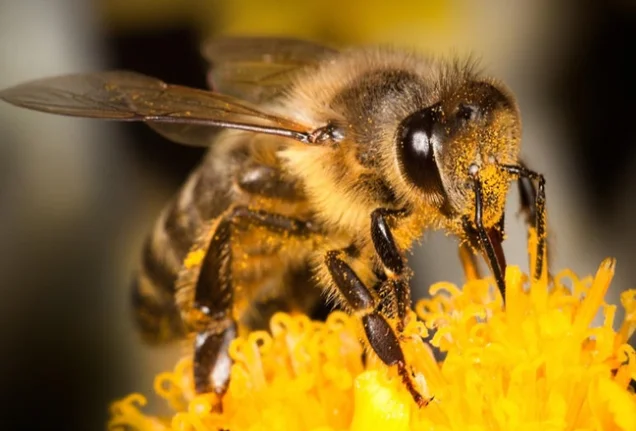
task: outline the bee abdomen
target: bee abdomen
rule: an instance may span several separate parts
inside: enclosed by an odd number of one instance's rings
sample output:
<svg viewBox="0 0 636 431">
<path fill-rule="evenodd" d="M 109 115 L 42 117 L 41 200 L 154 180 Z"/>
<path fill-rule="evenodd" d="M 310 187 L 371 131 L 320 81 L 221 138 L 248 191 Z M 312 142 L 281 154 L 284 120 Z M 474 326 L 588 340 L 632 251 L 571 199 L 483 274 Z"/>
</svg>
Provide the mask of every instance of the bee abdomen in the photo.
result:
<svg viewBox="0 0 636 431">
<path fill-rule="evenodd" d="M 198 235 L 203 219 L 214 215 L 206 213 L 202 215 L 199 206 L 202 200 L 197 188 L 202 180 L 201 171 L 197 170 L 190 177 L 176 197 L 162 212 L 143 248 L 141 266 L 132 294 L 132 303 L 137 324 L 145 341 L 153 344 L 165 342 L 185 336 L 187 332 L 175 299 L 175 284 L 184 259 Z"/>
<path fill-rule="evenodd" d="M 175 302 L 175 284 L 180 267 L 185 254 L 195 235 L 191 220 L 183 220 L 189 214 L 183 206 L 195 205 L 189 195 L 185 203 L 183 190 L 175 200 L 166 207 L 157 221 L 151 235 L 146 240 L 142 253 L 141 267 L 132 292 L 132 303 L 136 322 L 143 338 L 147 342 L 153 344 L 163 343 L 183 337 L 186 332 L 178 309 Z"/>
<path fill-rule="evenodd" d="M 137 326 L 144 341 L 151 344 L 158 344 L 181 338 L 186 334 L 181 317 L 174 300 L 174 283 L 176 279 L 176 273 L 157 257 L 153 248 L 153 238 L 149 238 L 144 247 L 142 265 L 132 287 L 132 305 Z"/>
<path fill-rule="evenodd" d="M 132 289 L 132 303 L 137 326 L 143 340 L 149 344 L 160 344 L 183 338 L 185 334 L 185 330 L 179 313 L 174 304 L 174 300 L 170 301 L 158 301 L 146 294 L 149 286 L 144 286 L 145 282 L 142 277 L 138 277 L 134 282 Z"/>
</svg>

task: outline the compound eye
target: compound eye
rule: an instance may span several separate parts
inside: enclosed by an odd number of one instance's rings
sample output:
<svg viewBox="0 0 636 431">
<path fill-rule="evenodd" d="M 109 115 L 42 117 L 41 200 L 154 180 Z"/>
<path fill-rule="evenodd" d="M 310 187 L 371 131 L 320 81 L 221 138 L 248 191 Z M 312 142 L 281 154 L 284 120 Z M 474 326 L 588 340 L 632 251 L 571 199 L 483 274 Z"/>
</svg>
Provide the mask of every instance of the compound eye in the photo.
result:
<svg viewBox="0 0 636 431">
<path fill-rule="evenodd" d="M 408 181 L 428 193 L 443 195 L 444 191 L 435 154 L 435 147 L 442 145 L 443 133 L 443 128 L 440 123 L 441 113 L 439 105 L 435 105 L 429 108 L 415 112 L 402 121 L 398 129 L 397 139 L 398 151 L 398 159 L 403 173 Z"/>
</svg>

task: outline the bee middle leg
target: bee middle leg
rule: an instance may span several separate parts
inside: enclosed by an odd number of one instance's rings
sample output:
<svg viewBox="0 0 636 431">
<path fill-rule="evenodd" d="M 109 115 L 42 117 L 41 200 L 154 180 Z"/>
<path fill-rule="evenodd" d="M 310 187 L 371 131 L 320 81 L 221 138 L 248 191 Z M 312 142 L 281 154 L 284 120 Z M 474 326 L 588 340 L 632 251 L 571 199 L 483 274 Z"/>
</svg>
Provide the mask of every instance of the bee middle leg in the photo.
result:
<svg viewBox="0 0 636 431">
<path fill-rule="evenodd" d="M 340 258 L 342 251 L 334 250 L 328 252 L 325 259 L 326 266 L 338 290 L 350 309 L 361 318 L 365 335 L 370 346 L 383 363 L 389 366 L 396 366 L 404 384 L 416 403 L 422 408 L 429 402 L 418 390 L 408 369 L 398 336 L 393 330 L 386 317 L 380 310 L 381 302 L 376 298 L 377 292 L 390 291 L 395 302 L 398 320 L 397 331 L 401 332 L 404 327 L 404 322 L 411 305 L 410 289 L 405 278 L 405 261 L 397 247 L 388 223 L 389 217 L 400 217 L 403 212 L 381 208 L 374 211 L 371 216 L 371 235 L 375 250 L 385 270 L 385 276 L 375 288 L 371 290 L 362 281 L 348 263 Z"/>
<path fill-rule="evenodd" d="M 371 236 L 376 252 L 384 267 L 386 279 L 383 283 L 382 288 L 388 288 L 392 291 L 395 302 L 395 309 L 397 310 L 398 324 L 398 330 L 402 331 L 405 324 L 405 320 L 408 312 L 411 307 L 411 302 L 410 289 L 404 276 L 406 265 L 401 253 L 397 247 L 387 220 L 391 217 L 399 217 L 404 213 L 401 211 L 380 208 L 373 211 L 371 215 Z"/>
<path fill-rule="evenodd" d="M 309 235 L 312 231 L 311 223 L 305 221 L 257 210 L 253 210 L 243 206 L 238 206 L 229 210 L 222 216 L 217 224 L 202 261 L 194 289 L 194 300 L 193 307 L 198 313 L 198 317 L 194 319 L 197 330 L 194 349 L 194 379 L 196 393 L 214 392 L 221 397 L 227 390 L 230 378 L 231 360 L 229 353 L 229 345 L 237 335 L 237 324 L 232 315 L 233 296 L 231 239 L 233 225 L 239 222 L 246 223 L 250 226 L 264 228 L 275 233 L 299 236 Z"/>
<path fill-rule="evenodd" d="M 356 316 L 360 317 L 365 335 L 369 345 L 382 362 L 388 366 L 396 366 L 399 375 L 416 403 L 420 406 L 424 406 L 429 402 L 417 389 L 407 367 L 404 355 L 397 336 L 386 318 L 379 310 L 380 301 L 377 300 L 374 294 L 360 279 L 350 265 L 340 257 L 343 251 L 339 250 L 332 250 L 326 253 L 325 262 L 328 271 L 338 291 L 348 307 Z"/>
</svg>

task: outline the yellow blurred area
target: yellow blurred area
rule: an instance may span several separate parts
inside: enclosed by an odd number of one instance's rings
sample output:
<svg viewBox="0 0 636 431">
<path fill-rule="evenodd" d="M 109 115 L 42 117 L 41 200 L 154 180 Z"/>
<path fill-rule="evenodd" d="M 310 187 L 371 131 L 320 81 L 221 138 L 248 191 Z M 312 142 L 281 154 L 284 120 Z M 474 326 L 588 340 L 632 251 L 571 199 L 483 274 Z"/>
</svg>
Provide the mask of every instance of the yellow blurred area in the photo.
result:
<svg viewBox="0 0 636 431">
<path fill-rule="evenodd" d="M 425 49 L 434 52 L 463 54 L 476 53 L 490 65 L 509 64 L 532 56 L 535 49 L 542 49 L 542 56 L 560 45 L 555 43 L 552 22 L 563 16 L 560 7 L 546 0 L 511 2 L 500 0 L 486 0 L 478 2 L 467 0 L 432 0 L 424 1 L 408 0 L 397 2 L 378 0 L 331 0 L 304 2 L 295 0 L 100 0 L 100 14 L 107 28 L 118 33 L 135 32 L 164 27 L 189 26 L 197 31 L 202 39 L 220 35 L 279 35 L 300 37 L 336 44 L 369 44 L 378 43 Z"/>
<path fill-rule="evenodd" d="M 323 37 L 327 39 L 369 43 L 379 41 L 383 42 L 401 40 L 406 35 L 403 30 L 415 27 L 424 28 L 426 32 L 434 31 L 440 36 L 448 33 L 459 24 L 459 14 L 454 14 L 454 3 L 441 0 L 423 1 L 405 1 L 398 6 L 394 3 L 381 0 L 374 0 L 363 2 L 344 2 L 340 0 L 329 0 L 320 2 L 306 3 L 290 0 L 278 1 L 272 0 L 264 1 L 242 0 L 225 5 L 226 13 L 225 31 L 229 33 L 265 33 L 269 34 L 286 33 L 309 37 Z"/>
<path fill-rule="evenodd" d="M 159 0 L 101 0 L 102 16 L 109 28 L 117 30 L 138 30 L 151 27 L 189 23 L 197 28 L 206 36 L 214 34 L 268 35 L 281 34 L 325 40 L 369 43 L 374 42 L 408 42 L 426 35 L 436 36 L 431 40 L 445 40 L 460 28 L 465 15 L 460 12 L 468 4 L 464 1 L 446 1 L 442 0 L 420 1 L 404 1 L 397 4 L 381 0 L 371 0 L 366 2 L 333 0 L 306 2 L 294 0 L 239 0 L 235 1 Z"/>
</svg>

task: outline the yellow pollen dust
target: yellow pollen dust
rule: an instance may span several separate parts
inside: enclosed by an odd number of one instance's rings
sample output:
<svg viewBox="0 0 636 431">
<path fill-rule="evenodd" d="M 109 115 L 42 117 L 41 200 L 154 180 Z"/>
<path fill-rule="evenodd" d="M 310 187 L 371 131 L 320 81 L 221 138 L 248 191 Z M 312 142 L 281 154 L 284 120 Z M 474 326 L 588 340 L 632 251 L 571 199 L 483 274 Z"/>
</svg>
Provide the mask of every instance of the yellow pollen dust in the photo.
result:
<svg viewBox="0 0 636 431">
<path fill-rule="evenodd" d="M 501 216 L 501 212 L 505 206 L 505 202 L 508 188 L 508 179 L 504 173 L 494 164 L 488 164 L 480 169 L 479 178 L 482 183 L 483 198 L 486 203 L 484 206 L 486 210 L 484 216 L 486 226 L 489 226 L 497 222 Z"/>
<path fill-rule="evenodd" d="M 109 429 L 131 429 L 161 431 L 272 430 L 354 430 L 358 431 L 455 430 L 636 430 L 636 396 L 628 385 L 636 376 L 636 351 L 626 343 L 636 328 L 636 290 L 625 291 L 620 299 L 626 315 L 616 331 L 613 326 L 616 306 L 603 301 L 614 272 L 614 260 L 605 259 L 594 276 L 581 279 L 567 269 L 550 280 L 531 281 L 515 266 L 508 267 L 506 278 L 507 291 L 505 308 L 491 278 L 471 280 L 461 288 L 449 283 L 437 283 L 430 288 L 431 297 L 417 302 L 400 342 L 420 390 L 433 400 L 424 408 L 417 407 L 394 370 L 381 364 L 370 352 L 364 361 L 358 321 L 342 312 L 333 312 L 324 323 L 312 321 L 303 315 L 276 314 L 271 321 L 269 332 L 257 331 L 233 341 L 230 352 L 234 361 L 231 383 L 223 401 L 223 413 L 212 412 L 214 397 L 193 393 L 191 356 L 181 359 L 173 371 L 156 376 L 155 392 L 173 409 L 172 417 L 157 417 L 143 412 L 146 398 L 136 393 L 112 405 Z M 445 359 L 435 360 L 433 351 Z"/>
<path fill-rule="evenodd" d="M 185 269 L 191 269 L 197 266 L 201 265 L 202 262 L 205 256 L 205 250 L 197 250 L 189 252 L 186 257 L 183 264 Z"/>
</svg>

